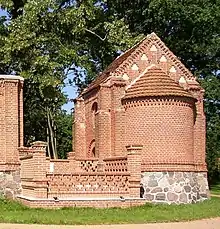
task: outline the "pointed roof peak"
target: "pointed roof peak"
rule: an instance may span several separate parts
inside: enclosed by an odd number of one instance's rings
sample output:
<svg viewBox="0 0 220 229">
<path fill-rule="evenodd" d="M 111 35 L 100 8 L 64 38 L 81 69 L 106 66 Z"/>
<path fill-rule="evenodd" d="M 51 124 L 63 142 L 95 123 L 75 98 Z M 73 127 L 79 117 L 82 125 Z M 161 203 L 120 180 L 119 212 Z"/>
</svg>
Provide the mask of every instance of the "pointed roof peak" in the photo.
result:
<svg viewBox="0 0 220 229">
<path fill-rule="evenodd" d="M 153 32 L 149 34 L 145 37 L 148 38 L 155 38 L 160 39 L 155 32 Z"/>
</svg>

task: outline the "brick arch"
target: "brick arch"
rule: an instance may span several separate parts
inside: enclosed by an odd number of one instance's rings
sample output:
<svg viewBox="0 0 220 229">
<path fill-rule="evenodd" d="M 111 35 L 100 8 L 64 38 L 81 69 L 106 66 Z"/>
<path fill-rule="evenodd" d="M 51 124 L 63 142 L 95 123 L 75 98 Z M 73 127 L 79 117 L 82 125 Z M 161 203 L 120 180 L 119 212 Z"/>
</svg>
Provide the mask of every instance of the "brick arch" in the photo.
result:
<svg viewBox="0 0 220 229">
<path fill-rule="evenodd" d="M 88 155 L 90 157 L 98 157 L 96 154 L 96 149 L 95 144 L 96 146 L 95 141 L 95 139 L 93 139 L 90 144 L 89 146 Z"/>
<path fill-rule="evenodd" d="M 93 102 L 91 109 L 92 117 L 92 125 L 95 130 L 95 115 L 98 109 L 98 103 L 97 102 Z"/>
</svg>

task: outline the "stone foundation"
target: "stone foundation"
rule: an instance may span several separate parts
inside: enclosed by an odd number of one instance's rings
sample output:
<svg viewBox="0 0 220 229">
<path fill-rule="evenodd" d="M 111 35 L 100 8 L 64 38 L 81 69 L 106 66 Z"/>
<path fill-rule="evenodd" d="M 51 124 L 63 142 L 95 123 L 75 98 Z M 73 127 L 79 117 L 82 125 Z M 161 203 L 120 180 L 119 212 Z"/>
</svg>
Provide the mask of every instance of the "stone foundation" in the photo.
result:
<svg viewBox="0 0 220 229">
<path fill-rule="evenodd" d="M 195 203 L 207 199 L 209 196 L 209 191 L 207 179 L 207 173 L 183 172 L 143 172 L 141 180 L 142 188 L 142 192 L 143 196 L 142 197 L 149 201 L 155 202 L 168 203 L 177 203 L 175 204 L 184 203 Z"/>
<path fill-rule="evenodd" d="M 17 195 L 21 193 L 21 187 L 20 176 L 20 172 L 18 171 L 6 171 L 4 172 L 0 172 L 0 196 L 4 196 L 8 198 L 14 199 L 16 196 Z"/>
</svg>

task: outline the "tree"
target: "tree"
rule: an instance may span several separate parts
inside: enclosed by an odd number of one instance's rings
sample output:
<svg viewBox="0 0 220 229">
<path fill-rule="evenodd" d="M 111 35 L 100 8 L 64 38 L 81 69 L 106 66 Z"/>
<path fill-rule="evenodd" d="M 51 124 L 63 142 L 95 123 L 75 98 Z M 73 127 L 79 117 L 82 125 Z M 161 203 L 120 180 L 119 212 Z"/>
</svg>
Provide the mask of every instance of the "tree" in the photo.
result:
<svg viewBox="0 0 220 229">
<path fill-rule="evenodd" d="M 73 114 L 68 114 L 64 111 L 61 111 L 57 116 L 55 121 L 57 126 L 57 149 L 60 158 L 67 158 L 67 153 L 72 151 L 72 128 L 73 118 Z"/>
<path fill-rule="evenodd" d="M 205 108 L 207 123 L 207 162 L 209 174 L 209 179 L 211 183 L 213 183 L 217 181 L 219 181 L 220 177 L 219 168 L 220 148 L 220 93 L 220 74 L 216 72 L 216 76 L 212 75 L 206 76 L 206 78 L 202 81 L 203 87 L 204 87 L 206 91 L 205 100 Z"/>
</svg>

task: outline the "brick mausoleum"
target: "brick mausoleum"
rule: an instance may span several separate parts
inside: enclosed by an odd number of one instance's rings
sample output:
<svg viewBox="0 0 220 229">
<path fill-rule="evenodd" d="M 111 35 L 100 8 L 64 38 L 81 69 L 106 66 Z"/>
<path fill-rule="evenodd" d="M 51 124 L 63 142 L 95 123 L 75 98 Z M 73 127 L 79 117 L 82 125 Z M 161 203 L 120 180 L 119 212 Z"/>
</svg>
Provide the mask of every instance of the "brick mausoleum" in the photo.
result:
<svg viewBox="0 0 220 229">
<path fill-rule="evenodd" d="M 46 157 L 46 144 L 42 142 L 36 142 L 30 147 L 23 147 L 23 125 L 22 90 L 23 78 L 13 76 L 0 76 L 0 126 L 1 130 L 0 143 L 1 148 L 0 155 L 0 191 L 9 196 L 15 196 L 24 203 L 30 206 L 37 207 L 86 206 L 104 207 L 119 206 L 123 207 L 143 204 L 147 201 L 167 203 L 194 203 L 208 198 L 207 170 L 205 160 L 205 117 L 203 107 L 203 99 L 204 91 L 191 73 L 153 32 L 132 48 L 120 56 L 84 90 L 75 101 L 74 148 L 66 160 L 55 160 Z"/>
</svg>

